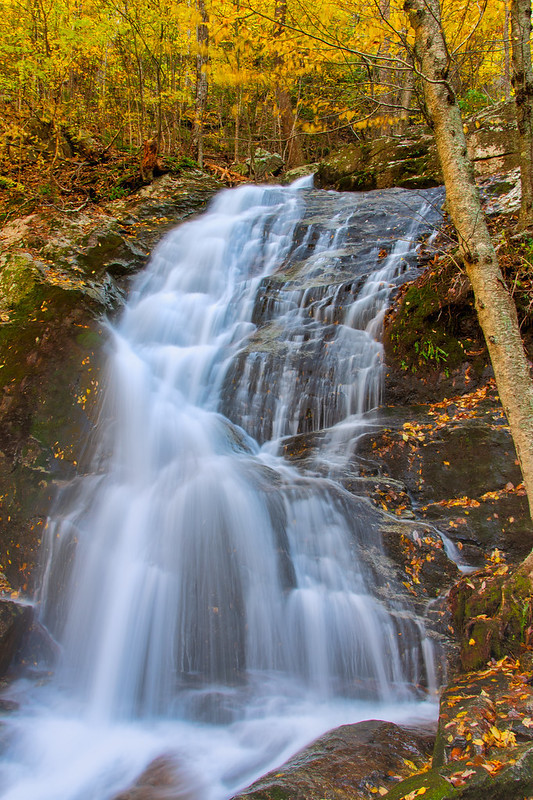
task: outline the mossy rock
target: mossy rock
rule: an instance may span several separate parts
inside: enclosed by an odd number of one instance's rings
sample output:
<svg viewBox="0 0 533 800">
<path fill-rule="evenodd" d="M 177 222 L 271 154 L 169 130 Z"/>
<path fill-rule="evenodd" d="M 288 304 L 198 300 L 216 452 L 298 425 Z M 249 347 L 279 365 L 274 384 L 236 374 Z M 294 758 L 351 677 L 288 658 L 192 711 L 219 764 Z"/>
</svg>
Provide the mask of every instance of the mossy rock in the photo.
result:
<svg viewBox="0 0 533 800">
<path fill-rule="evenodd" d="M 405 800 L 406 796 L 410 795 L 414 798 L 423 796 L 424 800 L 451 800 L 458 796 L 452 785 L 442 776 L 437 771 L 433 770 L 432 771 L 415 775 L 402 781 L 395 786 L 390 788 L 386 796 L 388 800 Z"/>
<path fill-rule="evenodd" d="M 38 272 L 30 256 L 14 254 L 6 254 L 0 258 L 0 308 L 7 309 L 15 307 L 26 297 L 30 294 L 39 278 Z"/>
<path fill-rule="evenodd" d="M 395 187 L 412 188 L 426 188 L 441 185 L 443 181 L 442 176 L 431 137 L 423 137 L 410 141 L 400 141 L 392 137 L 381 137 L 370 142 L 364 141 L 345 146 L 319 164 L 315 177 L 315 185 L 320 188 L 331 188 L 341 191 L 365 191 Z"/>
<path fill-rule="evenodd" d="M 463 579 L 451 590 L 449 600 L 454 627 L 461 643 L 460 655 L 461 667 L 465 672 L 482 668 L 491 658 L 498 659 L 507 654 L 516 655 L 524 644 L 529 644 L 533 636 L 533 591 L 530 579 L 520 566 L 514 573 L 508 572 L 507 567 L 501 566 Z"/>
<path fill-rule="evenodd" d="M 527 745 L 512 753 L 516 763 L 508 763 L 503 769 L 493 774 L 479 766 L 472 766 L 472 762 L 458 761 L 441 770 L 433 769 L 426 773 L 414 775 L 391 788 L 386 795 L 387 800 L 402 800 L 422 797 L 426 800 L 524 800 L 533 790 L 533 746 Z M 501 758 L 505 760 L 505 754 L 501 753 Z"/>
<path fill-rule="evenodd" d="M 353 800 L 357 798 L 367 798 L 378 791 L 379 787 L 391 787 L 399 776 L 404 776 L 411 767 L 420 768 L 427 763 L 433 737 L 425 731 L 399 727 L 395 724 L 377 720 L 369 720 L 352 725 L 345 725 L 328 732 L 295 755 L 279 768 L 264 776 L 234 797 L 233 800 L 309 800 Z"/>
<path fill-rule="evenodd" d="M 463 363 L 469 350 L 476 349 L 482 338 L 475 314 L 473 296 L 468 285 L 453 295 L 453 287 L 457 277 L 456 269 L 451 262 L 446 262 L 443 268 L 427 272 L 418 280 L 408 286 L 390 319 L 387 330 L 388 348 L 406 371 L 423 372 L 436 369 L 451 372 Z"/>
</svg>

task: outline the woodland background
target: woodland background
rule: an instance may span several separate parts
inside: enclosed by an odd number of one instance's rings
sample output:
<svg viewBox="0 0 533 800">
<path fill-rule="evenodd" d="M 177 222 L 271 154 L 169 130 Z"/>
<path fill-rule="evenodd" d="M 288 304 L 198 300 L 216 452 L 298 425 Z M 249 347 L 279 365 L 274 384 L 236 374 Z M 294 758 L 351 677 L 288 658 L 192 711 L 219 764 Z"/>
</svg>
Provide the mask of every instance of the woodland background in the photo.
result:
<svg viewBox="0 0 533 800">
<path fill-rule="evenodd" d="M 144 141 L 154 140 L 169 169 L 185 157 L 203 161 L 204 153 L 226 166 L 251 157 L 258 146 L 282 155 L 289 167 L 321 158 L 342 142 L 371 138 L 378 133 L 402 134 L 407 125 L 427 121 L 419 74 L 413 63 L 414 36 L 400 1 L 390 0 L 255 0 L 251 3 L 234 0 L 0 0 L 0 111 L 3 121 L 0 149 L 0 192 L 23 205 L 50 199 L 80 183 L 86 161 L 116 153 L 122 157 L 122 170 L 130 159 L 137 161 Z M 449 79 L 465 113 L 472 112 L 511 95 L 509 1 L 446 0 L 441 11 L 449 52 Z M 112 199 L 123 196 L 133 187 L 122 177 L 120 181 L 85 180 L 88 199 Z M 61 174 L 61 187 L 53 173 L 60 161 L 75 154 L 81 157 L 68 176 Z"/>
</svg>

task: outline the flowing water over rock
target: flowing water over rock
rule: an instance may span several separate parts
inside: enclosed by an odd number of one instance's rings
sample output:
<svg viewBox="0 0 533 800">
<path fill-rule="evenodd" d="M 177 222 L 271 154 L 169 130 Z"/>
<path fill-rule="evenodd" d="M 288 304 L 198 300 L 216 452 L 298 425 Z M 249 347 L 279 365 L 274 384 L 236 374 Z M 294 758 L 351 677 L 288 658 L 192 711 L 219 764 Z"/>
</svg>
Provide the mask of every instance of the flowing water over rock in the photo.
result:
<svg viewBox="0 0 533 800">
<path fill-rule="evenodd" d="M 3 797 L 13 799 L 83 800 L 112 798 L 163 752 L 187 767 L 180 777 L 184 797 L 225 798 L 330 726 L 371 717 L 399 720 L 436 714 L 420 686 L 432 687 L 435 657 L 421 624 L 398 599 L 384 606 L 378 589 L 386 582 L 373 555 L 380 548 L 379 518 L 366 501 L 348 494 L 335 480 L 335 471 L 366 425 L 377 423 L 371 412 L 380 401 L 381 372 L 380 326 L 391 290 L 416 263 L 416 239 L 438 219 L 439 191 L 412 193 L 402 190 L 351 196 L 309 190 L 304 183 L 290 188 L 248 187 L 221 193 L 204 216 L 179 228 L 160 244 L 148 269 L 138 278 L 120 323 L 112 329 L 107 391 L 91 470 L 66 487 L 49 522 L 49 551 L 41 598 L 42 620 L 62 649 L 52 681 L 37 688 L 27 681 L 12 689 L 22 708 L 11 720 L 2 773 Z M 298 470 L 278 456 L 281 437 L 326 429 L 316 469 Z"/>
</svg>

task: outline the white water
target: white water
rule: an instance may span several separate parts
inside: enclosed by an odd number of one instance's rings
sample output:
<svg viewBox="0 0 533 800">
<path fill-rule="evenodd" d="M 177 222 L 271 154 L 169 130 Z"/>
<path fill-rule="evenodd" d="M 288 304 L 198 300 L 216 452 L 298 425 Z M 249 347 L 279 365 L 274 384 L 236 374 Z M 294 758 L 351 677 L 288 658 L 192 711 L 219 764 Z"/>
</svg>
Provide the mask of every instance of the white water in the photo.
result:
<svg viewBox="0 0 533 800">
<path fill-rule="evenodd" d="M 420 227 L 411 218 L 425 207 L 416 200 L 401 235 L 408 239 L 379 264 L 377 242 L 368 256 L 374 270 L 342 308 L 341 320 L 327 319 L 335 305 L 284 295 L 274 323 L 287 329 L 289 343 L 276 359 L 276 371 L 252 377 L 253 351 L 235 382 L 235 398 L 245 412 L 222 416 L 229 376 L 256 328 L 252 320 L 258 285 L 291 257 L 297 260 L 313 240 L 308 270 L 327 269 L 349 251 L 349 222 L 364 199 L 342 198 L 332 232 L 310 228 L 296 252 L 292 241 L 306 208 L 305 190 L 250 187 L 220 194 L 206 215 L 177 229 L 160 245 L 148 269 L 138 279 L 119 325 L 113 331 L 102 437 L 94 457 L 94 471 L 73 483 L 60 499 L 49 524 L 49 551 L 41 598 L 42 619 L 60 645 L 61 655 L 52 681 L 43 687 L 21 681 L 12 691 L 22 709 L 11 718 L 1 773 L 2 797 L 17 800 L 106 800 L 128 785 L 157 755 L 173 753 L 183 767 L 184 795 L 213 800 L 228 797 L 329 727 L 372 717 L 401 721 L 434 717 L 436 704 L 418 688 L 433 682 L 432 650 L 421 625 L 399 604 L 384 606 L 374 555 L 380 551 L 377 515 L 365 504 L 323 477 L 302 474 L 275 455 L 274 439 L 298 431 L 310 401 L 296 380 L 303 346 L 312 342 L 328 377 L 326 391 L 345 396 L 331 420 L 327 420 L 327 400 L 317 397 L 311 430 L 334 424 L 361 425 L 380 397 L 381 347 L 377 339 L 390 290 Z M 266 414 L 260 402 L 271 393 L 270 426 L 258 425 L 253 415 Z M 325 346 L 318 324 L 336 325 Z M 325 390 L 322 378 L 312 386 L 315 395 Z M 262 450 L 250 435 L 261 432 Z"/>
</svg>

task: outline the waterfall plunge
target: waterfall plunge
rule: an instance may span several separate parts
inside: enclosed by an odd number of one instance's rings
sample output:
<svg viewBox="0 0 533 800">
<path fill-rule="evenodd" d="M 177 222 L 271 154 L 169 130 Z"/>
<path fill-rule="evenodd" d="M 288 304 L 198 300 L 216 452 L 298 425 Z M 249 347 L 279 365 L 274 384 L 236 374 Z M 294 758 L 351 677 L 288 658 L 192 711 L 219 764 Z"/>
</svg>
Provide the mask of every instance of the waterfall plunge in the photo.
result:
<svg viewBox="0 0 533 800">
<path fill-rule="evenodd" d="M 327 459 L 341 457 L 381 395 L 380 325 L 392 285 L 413 259 L 416 237 L 431 216 L 430 194 L 395 193 L 340 196 L 297 188 L 247 187 L 218 195 L 207 214 L 180 227 L 160 244 L 147 270 L 139 277 L 119 325 L 111 330 L 112 350 L 103 416 L 107 421 L 95 458 L 95 471 L 78 479 L 59 500 L 49 525 L 49 554 L 42 594 L 42 617 L 63 651 L 51 686 L 17 690 L 29 694 L 12 723 L 12 737 L 2 776 L 9 800 L 110 798 L 161 752 L 177 752 L 197 776 L 193 795 L 215 800 L 226 797 L 327 727 L 372 716 L 400 719 L 434 712 L 414 687 L 433 680 L 422 626 L 400 605 L 385 608 L 375 589 L 382 580 L 370 554 L 379 548 L 378 518 L 367 503 L 346 493 L 329 477 L 295 470 L 277 455 L 279 437 L 330 428 L 325 440 Z M 394 221 L 380 209 L 387 195 L 397 212 Z M 372 226 L 377 218 L 382 226 L 360 235 L 360 223 Z M 317 202 L 330 221 L 317 221 Z M 32 778 L 25 777 L 25 764 L 32 764 Z"/>
</svg>

